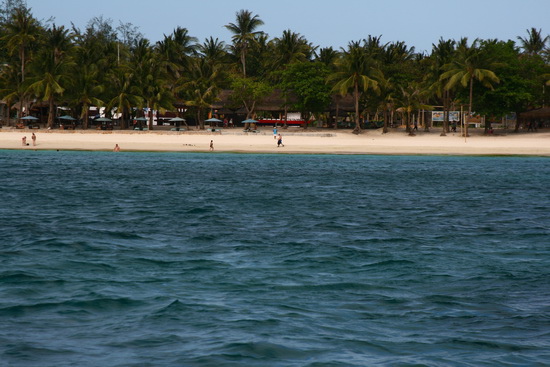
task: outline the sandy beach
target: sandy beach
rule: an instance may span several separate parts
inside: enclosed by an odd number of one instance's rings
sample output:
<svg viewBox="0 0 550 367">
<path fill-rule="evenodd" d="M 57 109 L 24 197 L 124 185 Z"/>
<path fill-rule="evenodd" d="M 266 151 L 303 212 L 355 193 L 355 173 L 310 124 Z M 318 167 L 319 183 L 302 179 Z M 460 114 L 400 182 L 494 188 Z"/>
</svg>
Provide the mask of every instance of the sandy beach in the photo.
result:
<svg viewBox="0 0 550 367">
<path fill-rule="evenodd" d="M 312 154 L 316 153 L 343 154 L 393 154 L 468 155 L 519 155 L 550 156 L 550 131 L 526 132 L 515 133 L 496 130 L 495 135 L 483 136 L 483 129 L 470 129 L 470 137 L 465 139 L 458 132 L 440 136 L 440 129 L 434 129 L 430 132 L 418 131 L 415 136 L 410 136 L 401 129 L 395 129 L 384 135 L 381 130 L 365 130 L 359 135 L 352 134 L 350 130 L 311 129 L 307 130 L 292 128 L 280 131 L 283 137 L 284 147 L 278 147 L 271 128 L 265 128 L 256 133 L 247 133 L 239 129 L 222 129 L 218 132 L 211 132 L 194 130 L 188 131 L 126 131 L 116 130 L 112 131 L 82 130 L 68 131 L 37 129 L 29 130 L 19 130 L 3 127 L 0 131 L 0 149 L 65 150 L 77 150 L 112 151 L 117 143 L 123 151 L 210 152 L 210 140 L 213 140 L 214 152 L 269 153 L 291 153 Z M 31 139 L 33 131 L 37 138 L 35 147 Z M 23 146 L 22 139 L 25 135 L 29 145 Z"/>
</svg>

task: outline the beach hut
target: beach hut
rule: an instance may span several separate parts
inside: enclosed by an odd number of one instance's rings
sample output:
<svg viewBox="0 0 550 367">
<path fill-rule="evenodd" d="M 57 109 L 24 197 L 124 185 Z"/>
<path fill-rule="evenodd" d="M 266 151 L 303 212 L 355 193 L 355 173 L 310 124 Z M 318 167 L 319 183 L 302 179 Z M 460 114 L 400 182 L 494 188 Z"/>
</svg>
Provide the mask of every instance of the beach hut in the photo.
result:
<svg viewBox="0 0 550 367">
<path fill-rule="evenodd" d="M 550 107 L 545 107 L 541 108 L 519 113 L 519 121 L 524 122 L 527 127 L 531 129 L 541 128 L 545 128 L 550 127 Z"/>
</svg>

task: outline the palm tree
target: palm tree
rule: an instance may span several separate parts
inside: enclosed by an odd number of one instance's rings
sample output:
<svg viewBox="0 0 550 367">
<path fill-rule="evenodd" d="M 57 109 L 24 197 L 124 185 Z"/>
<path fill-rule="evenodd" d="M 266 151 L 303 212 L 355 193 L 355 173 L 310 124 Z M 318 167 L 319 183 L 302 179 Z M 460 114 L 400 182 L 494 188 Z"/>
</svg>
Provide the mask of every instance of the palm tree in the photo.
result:
<svg viewBox="0 0 550 367">
<path fill-rule="evenodd" d="M 488 88 L 492 88 L 493 83 L 499 83 L 499 79 L 495 73 L 490 69 L 496 65 L 493 61 L 487 58 L 485 53 L 477 45 L 479 41 L 477 38 L 469 47 L 467 44 L 467 39 L 463 38 L 459 43 L 457 51 L 457 56 L 449 63 L 444 66 L 445 71 L 440 77 L 441 80 L 448 80 L 444 88 L 448 90 L 459 84 L 465 87 L 469 86 L 469 95 L 468 116 L 472 115 L 473 91 L 474 81 L 476 80 L 482 83 L 482 85 Z M 468 123 L 464 133 L 468 137 Z"/>
<path fill-rule="evenodd" d="M 253 15 L 249 10 L 241 10 L 236 13 L 236 22 L 227 24 L 225 27 L 233 34 L 232 38 L 235 48 L 239 53 L 242 66 L 243 76 L 246 76 L 246 57 L 248 50 L 252 43 L 254 43 L 257 36 L 263 32 L 255 30 L 265 23 L 260 19 L 258 15 Z"/>
<path fill-rule="evenodd" d="M 22 88 L 25 82 L 26 72 L 26 66 L 30 58 L 28 54 L 31 47 L 39 42 L 43 29 L 38 21 L 32 15 L 29 9 L 25 6 L 21 6 L 14 9 L 10 15 L 9 20 L 4 26 L 4 33 L 2 40 L 6 42 L 6 46 L 10 55 L 18 55 L 20 68 L 20 84 Z M 26 98 L 25 93 L 21 93 L 19 100 L 19 113 L 23 112 L 23 107 Z"/>
<path fill-rule="evenodd" d="M 334 64 L 337 59 L 339 55 L 339 52 L 335 50 L 331 47 L 327 47 L 319 49 L 319 52 L 316 51 L 315 54 L 316 61 L 318 61 L 324 64 L 330 68 L 334 68 Z"/>
<path fill-rule="evenodd" d="M 337 71 L 329 77 L 329 81 L 336 81 L 333 90 L 343 96 L 347 94 L 351 91 L 353 95 L 355 104 L 355 127 L 354 132 L 357 133 L 361 132 L 359 108 L 359 101 L 362 94 L 370 89 L 377 91 L 379 90 L 378 82 L 374 79 L 371 76 L 376 67 L 374 61 L 367 53 L 367 49 L 358 42 L 349 42 L 347 50 L 343 50 L 342 56 L 337 62 Z"/>
<path fill-rule="evenodd" d="M 442 99 L 444 112 L 444 118 L 441 136 L 445 136 L 449 131 L 449 112 L 451 96 L 450 97 L 451 90 L 445 88 L 446 82 L 440 78 L 442 73 L 444 72 L 443 67 L 448 64 L 454 59 L 455 47 L 456 42 L 453 40 L 445 40 L 441 37 L 437 45 L 432 44 L 432 52 L 430 58 L 432 62 L 428 77 L 430 77 L 432 81 L 431 89 L 435 95 Z"/>
<path fill-rule="evenodd" d="M 311 57 L 315 48 L 302 36 L 298 33 L 293 32 L 289 30 L 285 30 L 280 38 L 274 38 L 274 46 L 276 54 L 275 57 L 275 62 L 279 67 L 296 62 L 303 62 L 309 60 Z"/>
<path fill-rule="evenodd" d="M 383 114 L 384 124 L 383 129 L 383 133 L 387 133 L 389 123 L 393 123 L 393 116 L 395 109 L 396 99 L 395 94 L 395 86 L 391 78 L 386 78 L 381 70 L 377 70 L 374 76 L 378 82 L 378 84 L 380 91 L 380 100 L 378 108 L 382 110 Z"/>
<path fill-rule="evenodd" d="M 226 46 L 224 42 L 217 39 L 219 38 L 214 39 L 211 37 L 207 39 L 202 44 L 198 45 L 197 49 L 201 57 L 202 57 L 209 63 L 213 65 L 224 63 L 226 59 L 227 53 Z"/>
<path fill-rule="evenodd" d="M 523 38 L 519 36 L 516 38 L 519 40 L 524 51 L 524 53 L 531 55 L 541 55 L 542 51 L 545 49 L 546 45 L 550 39 L 550 36 L 542 37 L 542 33 L 541 29 L 537 30 L 536 28 L 531 28 L 530 30 L 526 30 L 528 34 L 527 37 Z"/>
<path fill-rule="evenodd" d="M 95 64 L 83 64 L 76 67 L 73 67 L 69 94 L 71 96 L 69 101 L 71 105 L 76 106 L 77 111 L 80 111 L 80 117 L 83 122 L 83 128 L 87 130 L 89 121 L 89 108 L 92 106 L 103 106 L 103 101 L 98 97 L 104 90 L 104 86 L 98 83 L 98 77 L 99 73 Z"/>
<path fill-rule="evenodd" d="M 425 104 L 425 96 L 427 89 L 422 87 L 420 84 L 412 82 L 406 87 L 400 87 L 401 94 L 399 100 L 400 107 L 396 110 L 402 113 L 406 122 L 406 130 L 410 135 L 414 135 L 413 131 L 410 126 L 411 120 L 411 114 L 415 111 L 422 109 L 430 109 L 431 107 Z"/>
<path fill-rule="evenodd" d="M 53 26 L 46 31 L 44 47 L 40 56 L 36 58 L 33 64 L 35 77 L 31 77 L 31 83 L 27 89 L 48 102 L 48 118 L 47 127 L 51 128 L 54 124 L 55 112 L 55 98 L 62 95 L 70 81 L 69 71 L 71 63 L 68 53 L 72 47 L 71 39 L 72 35 L 66 28 Z"/>
<path fill-rule="evenodd" d="M 28 61 L 27 52 L 30 47 L 39 40 L 42 30 L 40 23 L 33 17 L 28 8 L 24 7 L 19 7 L 14 10 L 9 21 L 4 25 L 6 34 L 5 32 L 3 39 L 8 42 L 6 44 L 10 54 L 18 54 L 21 68 L 21 81 L 24 82 L 25 78 L 25 67 Z"/>
<path fill-rule="evenodd" d="M 190 73 L 180 81 L 180 86 L 178 89 L 182 94 L 186 105 L 194 108 L 196 112 L 197 122 L 199 128 L 204 130 L 204 120 L 203 111 L 211 106 L 212 103 L 216 100 L 219 90 L 217 83 L 219 78 L 221 68 L 221 64 L 212 64 L 203 58 L 194 58 L 191 64 Z"/>
<path fill-rule="evenodd" d="M 195 55 L 197 48 L 197 38 L 190 36 L 188 30 L 185 28 L 178 27 L 168 36 L 164 35 L 164 39 L 158 42 L 156 46 L 157 51 L 164 57 L 167 63 L 167 67 L 175 82 L 188 68 L 191 56 Z"/>
<path fill-rule="evenodd" d="M 10 122 L 10 112 L 13 105 L 22 100 L 26 94 L 25 88 L 21 81 L 17 65 L 10 64 L 6 64 L 0 67 L 0 98 L 6 103 L 7 107 L 5 110 L 6 114 L 6 118 L 5 121 Z"/>
<path fill-rule="evenodd" d="M 114 108 L 122 115 L 122 127 L 125 128 L 126 119 L 129 115 L 130 110 L 134 107 L 139 106 L 143 104 L 143 100 L 139 95 L 139 89 L 133 84 L 132 73 L 128 65 L 122 65 L 110 71 L 109 76 L 110 83 L 109 96 L 106 108 L 108 114 Z"/>
<path fill-rule="evenodd" d="M 133 52 L 131 63 L 131 67 L 133 71 L 133 80 L 139 91 L 139 94 L 145 102 L 147 108 L 151 111 L 171 108 L 172 106 L 169 90 L 165 88 L 167 76 L 166 73 L 166 65 L 160 54 L 152 50 L 148 40 L 142 38 L 137 44 Z M 149 119 L 149 129 L 153 129 L 153 113 L 151 113 Z"/>
</svg>

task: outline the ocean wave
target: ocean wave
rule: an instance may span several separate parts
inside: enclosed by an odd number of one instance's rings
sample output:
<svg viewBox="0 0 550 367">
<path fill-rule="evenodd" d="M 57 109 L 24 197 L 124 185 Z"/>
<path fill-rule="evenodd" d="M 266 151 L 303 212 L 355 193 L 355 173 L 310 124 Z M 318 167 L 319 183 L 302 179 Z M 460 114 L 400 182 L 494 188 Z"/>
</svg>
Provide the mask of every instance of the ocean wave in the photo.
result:
<svg viewBox="0 0 550 367">
<path fill-rule="evenodd" d="M 103 313 L 119 310 L 128 310 L 143 305 L 142 301 L 137 300 L 130 298 L 121 298 L 99 297 L 101 298 L 86 299 L 82 300 L 76 299 L 72 299 L 56 302 L 45 302 L 30 304 L 22 304 L 0 308 L 0 315 L 15 317 L 21 317 L 45 311 L 52 312 L 50 311 L 61 312 L 74 311 L 92 313 L 98 312 Z"/>
</svg>

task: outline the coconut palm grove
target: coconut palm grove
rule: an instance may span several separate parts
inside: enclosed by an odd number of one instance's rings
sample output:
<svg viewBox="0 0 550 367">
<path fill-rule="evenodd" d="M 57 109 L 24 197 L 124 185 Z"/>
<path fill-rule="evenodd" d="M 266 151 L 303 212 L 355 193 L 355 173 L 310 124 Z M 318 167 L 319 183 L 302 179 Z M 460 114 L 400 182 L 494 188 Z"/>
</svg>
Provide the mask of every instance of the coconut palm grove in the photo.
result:
<svg viewBox="0 0 550 367">
<path fill-rule="evenodd" d="M 382 35 L 359 35 L 342 49 L 320 48 L 290 29 L 277 36 L 263 33 L 261 16 L 248 10 L 238 10 L 224 29 L 232 36 L 230 45 L 213 36 L 201 41 L 194 37 L 183 25 L 166 34 L 160 42 L 152 43 L 131 24 L 113 25 L 111 21 L 100 17 L 91 18 L 84 30 L 38 20 L 24 1 L 4 0 L 0 16 L 0 98 L 2 102 L 2 124 L 13 126 L 26 116 L 35 116 L 44 127 L 56 128 L 60 116 L 75 119 L 75 126 L 84 129 L 92 128 L 98 117 L 114 119 L 117 128 L 128 129 L 138 118 L 154 130 L 152 110 L 184 119 L 192 128 L 203 129 L 208 117 L 233 118 L 239 121 L 252 118 L 284 118 L 288 112 L 300 113 L 303 119 L 320 126 L 338 128 L 341 121 L 348 121 L 346 126 L 359 132 L 374 121 L 386 131 L 397 121 L 409 130 L 421 112 L 437 110 L 444 112 L 443 133 L 451 128 L 447 111 L 461 110 L 470 115 L 483 115 L 494 121 L 511 114 L 516 115 L 545 107 L 550 89 L 550 37 L 540 29 L 528 29 L 514 40 L 484 39 L 433 39 L 431 53 L 417 53 L 414 48 L 402 42 L 385 42 Z M 518 117 L 515 129 L 523 128 L 526 121 Z M 548 119 L 535 121 L 539 127 L 547 127 Z M 270 109 L 260 107 L 271 104 Z"/>
</svg>

